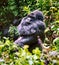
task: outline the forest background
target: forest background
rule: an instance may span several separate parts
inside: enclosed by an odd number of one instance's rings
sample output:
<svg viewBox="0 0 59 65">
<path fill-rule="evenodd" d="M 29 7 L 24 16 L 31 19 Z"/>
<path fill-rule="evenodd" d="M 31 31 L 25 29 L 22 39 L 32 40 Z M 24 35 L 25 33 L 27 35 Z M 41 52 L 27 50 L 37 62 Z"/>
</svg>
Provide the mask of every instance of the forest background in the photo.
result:
<svg viewBox="0 0 59 65">
<path fill-rule="evenodd" d="M 46 65 L 44 64 L 49 65 L 59 65 L 59 0 L 0 0 L 0 64 L 3 65 Z M 24 51 L 22 48 L 18 47 L 17 46 L 13 44 L 13 42 L 16 36 L 17 37 L 18 35 L 17 28 L 16 28 L 20 22 L 22 18 L 28 14 L 32 11 L 36 10 L 37 9 L 43 12 L 45 19 L 44 17 L 44 21 L 46 25 L 45 36 L 45 40 L 44 44 L 45 46 L 49 46 L 50 48 L 47 50 L 44 49 L 43 52 L 41 51 L 37 48 L 31 53 L 28 51 L 27 47 L 28 46 L 24 47 Z M 18 50 L 17 52 L 13 52 L 16 50 Z M 9 34 L 6 33 L 8 32 Z"/>
</svg>

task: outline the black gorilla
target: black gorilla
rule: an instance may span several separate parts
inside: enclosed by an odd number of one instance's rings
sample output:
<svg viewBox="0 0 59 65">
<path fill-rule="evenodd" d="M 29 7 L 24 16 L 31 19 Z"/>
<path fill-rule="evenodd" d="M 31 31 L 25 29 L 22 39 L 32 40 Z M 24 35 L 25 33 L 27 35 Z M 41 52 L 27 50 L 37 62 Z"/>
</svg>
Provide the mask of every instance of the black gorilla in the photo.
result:
<svg viewBox="0 0 59 65">
<path fill-rule="evenodd" d="M 43 43 L 45 36 L 44 35 L 45 25 L 43 21 L 44 17 L 43 19 L 43 15 L 41 11 L 36 10 L 30 13 L 30 14 L 23 18 L 20 24 L 19 24 L 17 28 L 21 37 L 18 38 L 14 43 L 15 43 L 22 47 L 25 45 L 29 45 L 29 50 L 35 48 L 37 46 L 41 46 L 38 44 L 38 40 L 37 36 L 39 36 Z M 40 42 L 39 41 L 39 43 L 40 43 Z"/>
</svg>

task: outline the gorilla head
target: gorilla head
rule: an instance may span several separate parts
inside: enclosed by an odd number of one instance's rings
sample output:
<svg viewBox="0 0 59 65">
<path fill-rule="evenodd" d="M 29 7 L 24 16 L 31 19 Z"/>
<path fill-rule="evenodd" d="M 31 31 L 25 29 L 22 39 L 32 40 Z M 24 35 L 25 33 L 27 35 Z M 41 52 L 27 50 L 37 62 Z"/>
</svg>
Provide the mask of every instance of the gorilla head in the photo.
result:
<svg viewBox="0 0 59 65">
<path fill-rule="evenodd" d="M 37 20 L 37 19 L 43 21 L 44 17 L 42 12 L 38 10 L 36 10 L 32 12 L 27 16 L 30 17 L 31 17 Z"/>
</svg>

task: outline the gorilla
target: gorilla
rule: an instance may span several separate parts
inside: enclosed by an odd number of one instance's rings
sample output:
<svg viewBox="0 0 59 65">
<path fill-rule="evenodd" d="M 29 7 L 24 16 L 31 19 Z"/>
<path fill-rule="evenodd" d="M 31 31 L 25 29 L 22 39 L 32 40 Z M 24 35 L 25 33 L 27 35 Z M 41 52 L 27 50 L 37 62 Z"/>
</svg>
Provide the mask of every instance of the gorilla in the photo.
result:
<svg viewBox="0 0 59 65">
<path fill-rule="evenodd" d="M 13 43 L 18 44 L 18 46 L 19 46 L 23 48 L 24 45 L 29 45 L 29 50 L 31 50 L 34 49 L 35 47 L 40 47 L 41 44 L 41 41 L 44 42 L 44 38 L 45 38 L 44 31 L 45 30 L 46 26 L 45 26 L 45 23 L 43 22 L 43 19 L 44 19 L 43 13 L 40 11 L 39 10 L 36 10 L 27 15 L 26 17 L 25 17 L 21 20 L 20 24 L 17 26 L 17 29 L 20 35 L 20 37 L 17 40 L 15 40 L 15 42 Z M 40 39 L 38 43 L 38 39 Z M 40 41 L 40 40 L 42 40 Z"/>
</svg>

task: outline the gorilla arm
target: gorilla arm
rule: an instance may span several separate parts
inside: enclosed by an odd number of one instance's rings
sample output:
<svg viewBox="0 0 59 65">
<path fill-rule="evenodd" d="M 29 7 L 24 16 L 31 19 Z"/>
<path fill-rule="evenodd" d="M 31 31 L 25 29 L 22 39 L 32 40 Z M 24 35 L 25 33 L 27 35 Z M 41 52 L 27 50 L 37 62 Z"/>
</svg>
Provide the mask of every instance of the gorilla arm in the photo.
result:
<svg viewBox="0 0 59 65">
<path fill-rule="evenodd" d="M 24 36 L 26 37 L 19 37 L 14 43 L 18 44 L 21 48 L 22 47 L 25 45 L 34 45 L 34 42 L 37 42 L 37 37 L 33 36 L 27 36 L 29 37 Z"/>
</svg>

